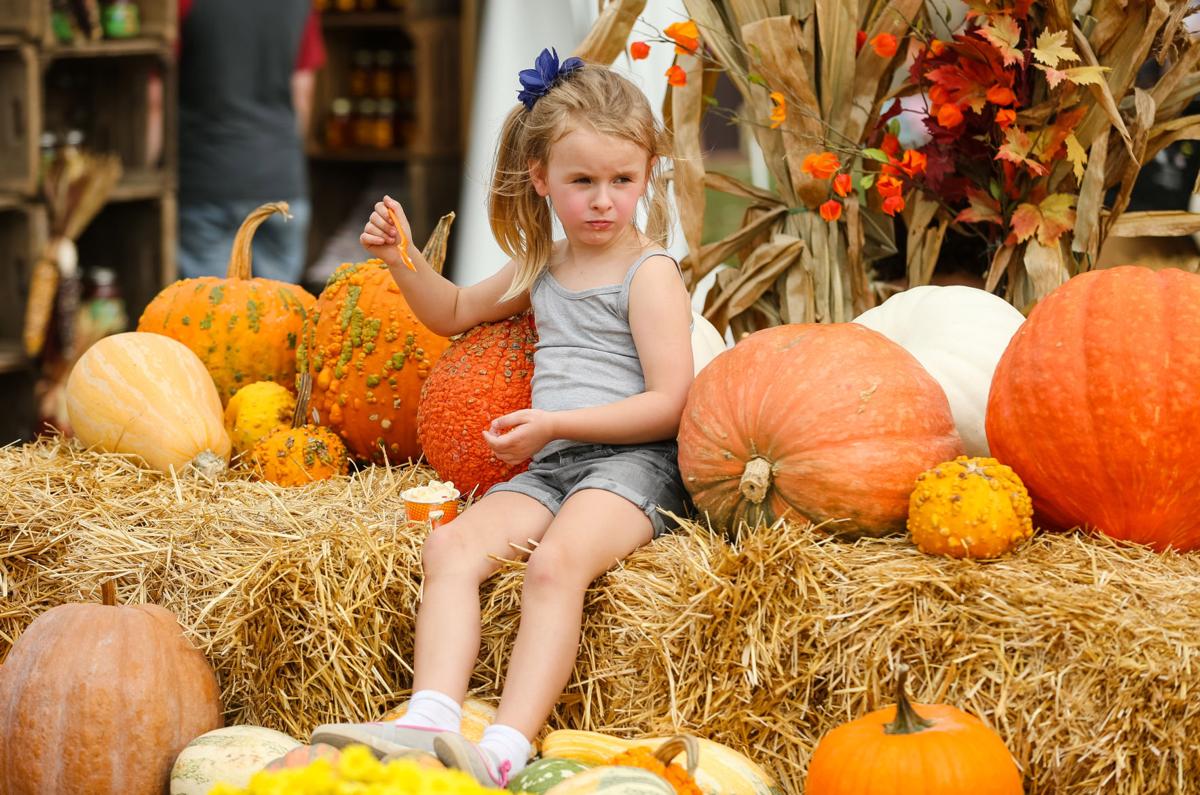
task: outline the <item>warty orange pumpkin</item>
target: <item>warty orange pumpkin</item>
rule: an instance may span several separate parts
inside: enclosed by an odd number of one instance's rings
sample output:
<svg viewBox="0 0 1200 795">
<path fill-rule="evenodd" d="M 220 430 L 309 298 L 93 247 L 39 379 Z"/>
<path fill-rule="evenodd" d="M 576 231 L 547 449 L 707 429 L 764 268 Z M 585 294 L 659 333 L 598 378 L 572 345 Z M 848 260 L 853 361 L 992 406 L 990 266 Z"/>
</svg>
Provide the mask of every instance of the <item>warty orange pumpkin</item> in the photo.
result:
<svg viewBox="0 0 1200 795">
<path fill-rule="evenodd" d="M 733 531 L 740 523 L 772 522 L 780 517 L 830 523 L 829 531 L 850 536 L 877 536 L 903 531 L 913 484 L 920 473 L 963 452 L 944 391 L 910 354 L 878 333 L 854 323 L 835 324 L 792 324 L 757 331 L 714 359 L 696 377 L 686 403 L 679 430 L 679 462 L 684 481 L 700 512 L 716 525 Z"/>
<path fill-rule="evenodd" d="M 203 277 L 178 281 L 166 287 L 146 306 L 136 330 L 166 335 L 183 343 L 201 358 L 217 386 L 222 405 L 227 404 L 240 387 L 259 381 L 274 381 L 292 389 L 296 370 L 296 350 L 305 319 L 317 300 L 300 286 L 252 276 L 251 248 L 255 230 L 272 214 L 289 212 L 285 201 L 262 205 L 247 217 L 235 236 L 226 278 Z"/>
<path fill-rule="evenodd" d="M 1153 270 L 1127 266 L 1077 275 L 1041 301 L 1014 336 L 998 364 L 989 397 L 986 428 L 992 453 L 1016 472 L 1029 490 L 1038 520 L 1060 528 L 1086 526 L 1123 540 L 1186 551 L 1200 548 L 1200 481 L 1196 468 L 1200 359 L 1200 276 L 1176 269 Z"/>
<path fill-rule="evenodd" d="M 166 791 L 175 757 L 197 736 L 221 726 L 221 706 L 216 678 L 205 657 L 188 642 L 172 613 L 155 605 L 117 606 L 115 585 L 103 584 L 103 604 L 67 604 L 50 609 L 34 620 L 17 640 L 0 670 L 0 791 L 9 795 L 46 795 L 50 793 L 123 793 L 127 795 L 160 795 Z"/>
<path fill-rule="evenodd" d="M 1002 739 L 978 719 L 949 705 L 910 704 L 905 691 L 906 668 L 901 668 L 897 684 L 897 705 L 875 711 L 831 730 L 819 741 L 809 763 L 805 795 L 875 795 L 879 793 L 920 793 L 931 795 L 1022 795 L 1021 775 Z"/>
<path fill-rule="evenodd" d="M 423 386 L 416 419 L 418 440 L 428 462 L 442 478 L 453 481 L 462 493 L 480 495 L 493 485 L 510 478 L 527 468 L 527 463 L 509 465 L 496 458 L 482 435 L 494 418 L 530 407 L 534 349 L 538 339 L 532 312 L 527 311 L 517 316 L 495 323 L 484 323 L 455 338 L 432 369 Z"/>
<path fill-rule="evenodd" d="M 297 355 L 297 368 L 313 376 L 312 406 L 318 413 L 319 423 L 336 431 L 353 457 L 380 463 L 417 459 L 421 453 L 416 431 L 416 416 L 422 387 L 434 364 L 450 342 L 429 330 L 414 316 L 383 260 L 373 259 L 360 263 L 344 263 L 330 276 L 304 329 Z M 454 215 L 443 216 L 424 250 L 427 261 L 439 271 L 445 259 L 445 244 Z"/>
</svg>

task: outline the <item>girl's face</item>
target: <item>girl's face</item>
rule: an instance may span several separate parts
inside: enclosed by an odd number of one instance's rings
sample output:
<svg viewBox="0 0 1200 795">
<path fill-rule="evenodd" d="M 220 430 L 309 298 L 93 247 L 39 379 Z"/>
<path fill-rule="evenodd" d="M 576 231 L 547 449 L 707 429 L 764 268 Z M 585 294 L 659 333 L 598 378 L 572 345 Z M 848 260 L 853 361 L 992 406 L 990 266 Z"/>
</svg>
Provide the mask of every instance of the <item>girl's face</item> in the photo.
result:
<svg viewBox="0 0 1200 795">
<path fill-rule="evenodd" d="M 638 202 L 646 191 L 651 159 L 645 149 L 632 141 L 603 134 L 583 124 L 571 130 L 552 145 L 547 164 L 533 163 L 530 170 L 533 185 L 540 196 L 549 198 L 570 242 L 576 245 L 603 247 L 621 238 L 632 224 Z"/>
</svg>

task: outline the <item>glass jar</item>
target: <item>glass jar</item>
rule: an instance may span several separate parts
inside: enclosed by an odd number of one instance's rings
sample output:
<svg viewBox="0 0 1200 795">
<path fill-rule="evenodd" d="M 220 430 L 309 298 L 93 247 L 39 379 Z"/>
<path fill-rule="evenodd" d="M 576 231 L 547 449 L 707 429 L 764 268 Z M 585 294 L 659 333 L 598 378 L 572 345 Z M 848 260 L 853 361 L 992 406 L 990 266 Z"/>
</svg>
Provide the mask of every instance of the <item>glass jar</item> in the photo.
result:
<svg viewBox="0 0 1200 795">
<path fill-rule="evenodd" d="M 391 149 L 395 147 L 395 124 L 396 104 L 394 100 L 388 99 L 379 100 L 374 127 L 373 146 L 378 149 Z"/>
<path fill-rule="evenodd" d="M 331 111 L 326 120 L 325 131 L 325 146 L 331 150 L 339 150 L 347 148 L 352 145 L 354 133 L 352 125 L 352 104 L 350 98 L 336 98 L 331 105 Z"/>
<path fill-rule="evenodd" d="M 352 98 L 359 98 L 370 96 L 371 88 L 374 57 L 371 51 L 364 49 L 354 51 L 353 58 L 353 65 L 349 75 L 349 93 Z"/>
<path fill-rule="evenodd" d="M 414 56 L 412 49 L 404 49 L 399 51 L 396 71 L 394 75 L 394 96 L 400 103 L 415 98 Z"/>
<path fill-rule="evenodd" d="M 140 31 L 139 7 L 129 0 L 114 0 L 104 5 L 102 13 L 102 29 L 105 37 L 112 39 L 128 38 L 137 36 Z"/>
<path fill-rule="evenodd" d="M 376 100 L 369 98 L 365 98 L 358 101 L 354 121 L 354 144 L 359 147 L 373 148 L 375 132 L 375 121 L 378 109 Z"/>
<path fill-rule="evenodd" d="M 372 95 L 378 99 L 394 99 L 396 91 L 395 78 L 395 54 L 390 50 L 377 50 L 374 56 L 374 68 L 372 74 Z"/>
</svg>

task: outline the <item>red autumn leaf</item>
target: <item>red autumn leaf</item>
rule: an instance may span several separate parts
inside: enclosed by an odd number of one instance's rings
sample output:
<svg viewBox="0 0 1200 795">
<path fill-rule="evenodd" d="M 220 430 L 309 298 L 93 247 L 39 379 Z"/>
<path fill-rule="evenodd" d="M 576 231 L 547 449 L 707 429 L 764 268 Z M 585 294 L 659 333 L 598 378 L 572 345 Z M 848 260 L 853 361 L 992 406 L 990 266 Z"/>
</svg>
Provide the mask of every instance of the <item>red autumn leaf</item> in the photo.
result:
<svg viewBox="0 0 1200 795">
<path fill-rule="evenodd" d="M 1020 27 L 1014 18 L 1006 14 L 998 14 L 991 17 L 988 23 L 977 29 L 976 33 L 990 43 L 1000 53 L 1005 66 L 1013 66 L 1022 62 L 1023 58 L 1023 53 L 1018 47 L 1021 35 Z"/>
<path fill-rule="evenodd" d="M 955 222 L 970 223 L 990 223 L 1002 225 L 1003 221 L 1001 214 L 999 202 L 994 199 L 986 192 L 973 187 L 967 189 L 967 197 L 970 205 L 961 211 L 955 218 Z"/>
<path fill-rule="evenodd" d="M 833 190 L 838 196 L 845 197 L 850 193 L 853 187 L 851 174 L 846 173 L 840 173 L 833 179 Z"/>
<path fill-rule="evenodd" d="M 884 213 L 894 217 L 897 212 L 902 212 L 906 206 L 904 197 L 897 195 L 888 197 L 884 200 L 882 208 Z"/>
<path fill-rule="evenodd" d="M 1038 241 L 1043 245 L 1049 246 L 1057 242 L 1063 233 L 1074 226 L 1076 215 L 1074 208 L 1075 197 L 1068 194 L 1056 193 L 1046 197 L 1037 205 L 1027 202 L 1020 205 L 1014 213 L 1010 225 L 1010 231 L 1017 242 L 1025 242 L 1036 234 Z"/>
<path fill-rule="evenodd" d="M 1073 133 L 1085 114 L 1086 108 L 1081 104 L 1075 108 L 1058 114 L 1053 123 L 1042 131 L 1035 142 L 1033 156 L 1040 162 L 1047 165 L 1062 156 L 1062 147 L 1067 138 Z"/>
<path fill-rule="evenodd" d="M 821 217 L 828 222 L 835 222 L 841 217 L 842 211 L 842 206 L 836 199 L 831 199 L 821 205 L 819 209 Z"/>
<path fill-rule="evenodd" d="M 1043 176 L 1049 172 L 1043 165 L 1029 157 L 1034 144 L 1026 133 L 1017 127 L 1011 127 L 1005 131 L 1006 141 L 999 149 L 994 159 L 1005 161 L 1016 165 L 1023 166 L 1031 173 L 1037 176 Z"/>
<path fill-rule="evenodd" d="M 896 36 L 890 33 L 882 33 L 877 35 L 870 40 L 871 45 L 876 54 L 883 58 L 890 58 L 894 56 L 898 49 L 898 42 Z"/>
<path fill-rule="evenodd" d="M 897 157 L 901 150 L 901 145 L 897 136 L 891 133 L 885 133 L 879 148 L 891 158 Z"/>
<path fill-rule="evenodd" d="M 681 87 L 686 85 L 687 81 L 687 76 L 685 71 L 680 65 L 672 65 L 664 74 L 667 76 L 669 85 L 676 87 Z"/>
<path fill-rule="evenodd" d="M 1006 86 L 997 84 L 991 87 L 987 92 L 986 97 L 989 102 L 995 105 L 1002 106 L 1006 106 L 1013 105 L 1016 101 L 1016 97 L 1012 89 Z"/>
<path fill-rule="evenodd" d="M 639 60 L 647 58 L 650 52 L 650 47 L 648 43 L 644 41 L 639 41 L 631 43 L 630 47 L 630 54 L 633 60 Z"/>
<path fill-rule="evenodd" d="M 931 100 L 936 104 L 954 103 L 961 107 L 969 107 L 977 113 L 983 112 L 986 103 L 988 88 L 1002 79 L 991 68 L 989 64 L 968 58 L 959 58 L 955 62 L 945 64 L 926 73 L 926 78 L 934 84 L 930 91 Z"/>
</svg>

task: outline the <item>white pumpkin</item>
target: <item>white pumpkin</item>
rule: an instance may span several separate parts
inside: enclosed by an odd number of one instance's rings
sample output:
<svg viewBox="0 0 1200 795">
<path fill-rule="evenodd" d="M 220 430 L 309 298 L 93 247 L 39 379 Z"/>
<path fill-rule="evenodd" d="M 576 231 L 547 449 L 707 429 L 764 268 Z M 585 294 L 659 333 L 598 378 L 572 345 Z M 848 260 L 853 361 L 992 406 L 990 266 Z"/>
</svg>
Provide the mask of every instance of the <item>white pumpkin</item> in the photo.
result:
<svg viewBox="0 0 1200 795">
<path fill-rule="evenodd" d="M 247 787 L 251 776 L 273 760 L 301 746 L 299 742 L 284 733 L 266 728 L 251 726 L 233 726 L 206 732 L 188 744 L 176 759 L 171 773 L 169 795 L 206 795 L 218 782 L 241 788 Z"/>
<path fill-rule="evenodd" d="M 200 358 L 183 344 L 165 335 L 143 332 L 129 332 L 102 338 L 84 352 L 73 368 L 65 386 L 68 415 L 76 437 L 85 445 L 109 452 L 139 455 L 153 469 L 178 472 L 193 461 L 207 472 L 221 471 L 229 461 L 231 447 L 216 386 Z"/>
<path fill-rule="evenodd" d="M 990 456 L 985 430 L 985 414 L 992 377 L 997 363 L 1024 317 L 1015 307 L 993 294 L 973 287 L 954 286 L 919 286 L 896 294 L 879 306 L 862 313 L 855 321 L 882 334 L 911 353 L 943 387 L 967 456 Z"/>
<path fill-rule="evenodd" d="M 710 361 L 727 348 L 725 340 L 713 325 L 705 318 L 693 310 L 692 316 L 693 324 L 691 339 L 694 362 L 694 374 L 698 374 Z"/>
</svg>

